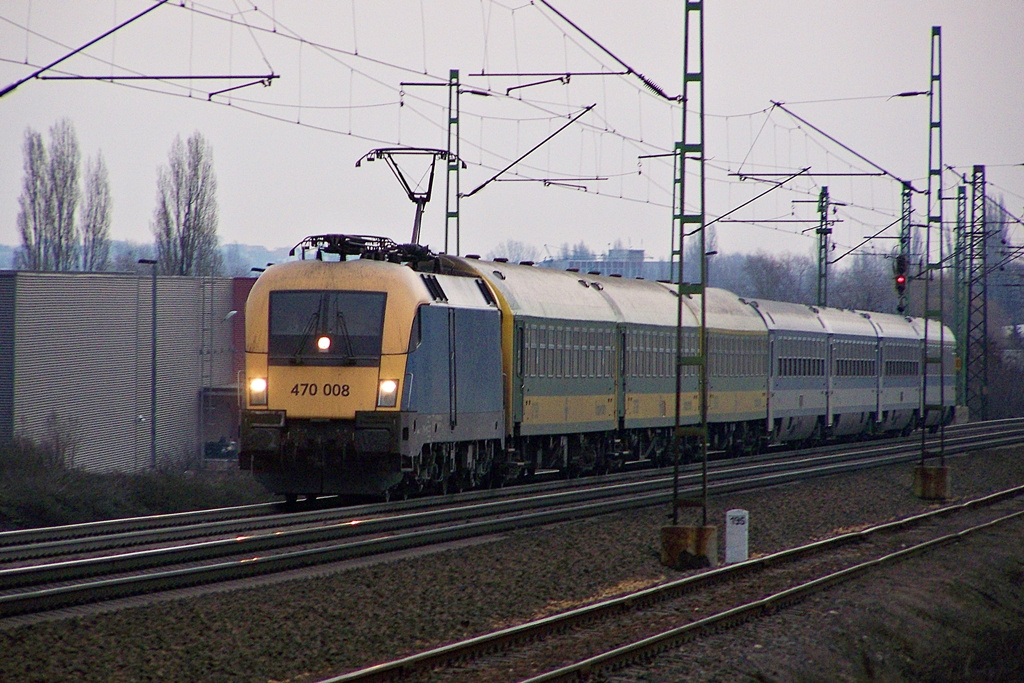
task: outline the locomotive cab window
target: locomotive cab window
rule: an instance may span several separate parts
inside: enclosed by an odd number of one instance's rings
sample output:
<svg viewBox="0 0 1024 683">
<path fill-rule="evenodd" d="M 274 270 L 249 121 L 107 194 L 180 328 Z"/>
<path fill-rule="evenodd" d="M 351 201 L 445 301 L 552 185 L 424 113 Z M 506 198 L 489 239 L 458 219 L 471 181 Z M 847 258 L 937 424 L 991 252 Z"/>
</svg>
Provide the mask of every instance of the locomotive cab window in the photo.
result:
<svg viewBox="0 0 1024 683">
<path fill-rule="evenodd" d="M 276 365 L 375 365 L 380 362 L 386 294 L 381 292 L 313 291 L 275 291 L 270 294 L 269 363 Z"/>
</svg>

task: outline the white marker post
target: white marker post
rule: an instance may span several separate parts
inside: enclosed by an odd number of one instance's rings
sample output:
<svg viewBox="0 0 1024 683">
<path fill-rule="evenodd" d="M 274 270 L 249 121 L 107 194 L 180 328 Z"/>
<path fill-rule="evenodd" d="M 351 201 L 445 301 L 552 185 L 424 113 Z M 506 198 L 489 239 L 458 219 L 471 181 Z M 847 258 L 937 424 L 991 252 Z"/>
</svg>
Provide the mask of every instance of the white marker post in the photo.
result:
<svg viewBox="0 0 1024 683">
<path fill-rule="evenodd" d="M 749 515 L 748 511 L 741 509 L 734 509 L 726 511 L 725 550 L 725 564 L 742 562 L 748 560 L 748 541 Z"/>
</svg>

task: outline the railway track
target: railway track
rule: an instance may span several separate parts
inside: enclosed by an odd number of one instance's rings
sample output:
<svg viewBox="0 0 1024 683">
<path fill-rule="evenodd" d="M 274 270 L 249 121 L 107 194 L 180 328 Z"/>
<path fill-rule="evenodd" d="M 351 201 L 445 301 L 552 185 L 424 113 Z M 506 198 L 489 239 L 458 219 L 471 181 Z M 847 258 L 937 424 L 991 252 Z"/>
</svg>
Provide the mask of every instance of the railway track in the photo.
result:
<svg viewBox="0 0 1024 683">
<path fill-rule="evenodd" d="M 372 506 L 281 514 L 272 506 L 238 508 L 0 534 L 0 617 L 47 611 L 70 605 L 260 575 L 505 532 L 509 530 L 665 503 L 671 498 L 671 476 L 660 470 L 623 476 L 545 484 Z M 709 477 L 709 491 L 714 494 L 772 485 L 810 477 L 916 459 L 920 444 L 903 441 L 896 443 L 867 443 L 852 447 L 761 456 L 715 463 Z M 947 431 L 947 449 L 962 451 L 1024 442 L 1024 426 L 1019 420 L 961 426 Z M 681 475 L 681 492 L 693 494 L 700 485 L 699 473 L 691 469 Z"/>
<path fill-rule="evenodd" d="M 270 503 L 59 526 L 0 532 L 0 567 L 12 561 L 36 558 L 50 558 L 191 539 L 223 537 L 263 529 L 282 529 L 367 518 L 384 514 L 393 514 L 437 507 L 442 500 L 457 504 L 497 501 L 503 498 L 527 496 L 608 484 L 637 483 L 641 489 L 649 479 L 657 489 L 667 470 L 638 471 L 569 481 L 562 480 L 457 494 L 446 498 L 432 497 L 383 504 L 321 509 L 327 499 L 319 499 L 316 507 L 308 505 L 298 511 L 287 511 L 281 503 Z M 840 462 L 849 454 L 882 457 L 887 454 L 901 454 L 909 442 L 905 439 L 870 443 L 853 449 L 848 445 L 838 445 L 737 459 L 712 464 L 712 475 L 728 478 L 740 471 L 734 468 L 756 467 L 782 459 L 797 462 L 809 462 L 815 457 L 819 463 Z M 955 446 L 972 436 L 988 439 L 1014 436 L 1015 419 L 980 423 L 973 423 L 947 428 Z M 682 467 L 684 481 L 691 479 L 696 466 Z"/>
<path fill-rule="evenodd" d="M 859 578 L 893 564 L 1002 524 L 1024 518 L 1024 485 L 980 498 L 691 576 L 587 606 L 327 679 L 320 683 L 350 683 L 401 679 L 451 681 L 508 680 L 529 683 L 587 680 L 603 672 L 643 662 L 665 650 L 777 610 L 837 584 Z"/>
</svg>

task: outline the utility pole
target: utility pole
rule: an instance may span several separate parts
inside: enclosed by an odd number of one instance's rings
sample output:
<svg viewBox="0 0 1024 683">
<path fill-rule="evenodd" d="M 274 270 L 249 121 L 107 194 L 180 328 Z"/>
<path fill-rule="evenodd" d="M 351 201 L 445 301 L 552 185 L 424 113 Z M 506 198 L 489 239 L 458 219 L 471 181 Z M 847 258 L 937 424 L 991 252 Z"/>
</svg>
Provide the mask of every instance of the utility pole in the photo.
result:
<svg viewBox="0 0 1024 683">
<path fill-rule="evenodd" d="M 944 262 L 943 254 L 942 139 L 941 27 L 934 26 L 931 35 L 931 57 L 929 99 L 929 157 L 927 218 L 923 259 L 923 339 L 921 360 L 922 382 L 920 407 L 921 429 L 920 463 L 915 470 L 915 492 L 921 499 L 944 500 L 948 494 L 948 470 L 945 465 L 945 355 L 945 328 L 943 324 L 944 290 L 943 284 Z M 937 452 L 929 452 L 927 448 L 927 422 L 932 414 L 937 415 L 939 437 Z M 938 466 L 927 466 L 929 456 L 938 458 Z"/>
<path fill-rule="evenodd" d="M 987 419 L 987 393 L 988 375 L 987 356 L 988 330 L 987 287 L 987 237 L 985 165 L 974 165 L 972 176 L 972 205 L 970 227 L 967 239 L 966 269 L 967 273 L 966 297 L 967 301 L 967 345 L 965 358 L 966 368 L 966 399 L 971 419 Z"/>
<path fill-rule="evenodd" d="M 819 219 L 819 226 L 816 231 L 818 238 L 818 265 L 817 288 L 817 305 L 825 308 L 828 304 L 828 264 L 830 235 L 832 231 L 828 218 L 829 202 L 828 186 L 821 186 L 818 203 Z"/>
<path fill-rule="evenodd" d="M 912 188 L 909 182 L 903 182 L 901 195 L 902 203 L 901 224 L 894 271 L 896 288 L 898 296 L 897 311 L 901 314 L 906 312 L 908 302 L 906 293 L 908 265 L 910 261 L 912 222 Z"/>
<path fill-rule="evenodd" d="M 673 222 L 671 255 L 676 282 L 677 309 L 675 418 L 672 445 L 674 455 L 672 513 L 673 525 L 662 529 L 662 563 L 674 567 L 685 567 L 695 562 L 703 566 L 717 564 L 717 528 L 708 524 L 708 388 L 707 279 L 705 137 L 704 15 L 702 0 L 688 0 L 685 5 L 683 55 L 683 87 L 681 113 L 681 139 L 674 146 Z M 678 481 L 683 442 L 686 437 L 694 437 L 701 443 L 702 483 L 701 491 L 702 525 L 697 527 L 678 526 L 678 511 L 680 506 Z M 696 367 L 698 378 L 699 424 L 683 427 L 681 410 L 684 372 L 687 367 Z M 683 341 L 684 300 L 699 296 L 700 312 L 697 353 L 684 353 Z M 700 275 L 697 283 L 684 283 L 684 257 L 687 238 L 699 240 Z M 687 198 L 687 175 L 690 168 L 699 179 L 698 193 Z M 696 125 L 690 120 L 688 109 L 696 113 Z M 691 35 L 696 38 L 691 45 Z"/>
<path fill-rule="evenodd" d="M 450 234 L 454 229 L 455 255 L 460 255 L 460 216 L 459 212 L 460 194 L 460 177 L 459 170 L 461 163 L 459 148 L 460 135 L 459 130 L 459 69 L 450 69 L 448 96 L 448 107 L 447 168 L 445 228 L 445 253 L 449 253 L 449 244 Z"/>
<path fill-rule="evenodd" d="M 956 355 L 955 359 L 956 381 L 956 406 L 967 406 L 967 353 L 968 347 L 967 338 L 968 312 L 967 241 L 968 237 L 967 210 L 967 187 L 962 184 L 957 187 L 957 219 L 955 236 L 954 267 L 954 333 L 956 337 Z"/>
<path fill-rule="evenodd" d="M 156 426 L 157 408 L 157 282 L 158 260 L 152 259 L 139 259 L 138 264 L 150 265 L 152 270 L 151 303 L 151 363 L 150 396 L 151 401 L 150 410 L 150 467 L 155 470 L 157 466 L 157 446 L 156 442 L 157 434 Z"/>
</svg>

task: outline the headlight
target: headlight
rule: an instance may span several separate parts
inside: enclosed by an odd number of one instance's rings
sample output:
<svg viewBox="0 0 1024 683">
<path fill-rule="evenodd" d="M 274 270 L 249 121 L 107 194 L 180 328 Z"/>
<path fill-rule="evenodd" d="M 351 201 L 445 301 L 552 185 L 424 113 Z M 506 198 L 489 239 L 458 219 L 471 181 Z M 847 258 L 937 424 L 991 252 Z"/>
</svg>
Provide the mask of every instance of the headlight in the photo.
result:
<svg viewBox="0 0 1024 683">
<path fill-rule="evenodd" d="M 249 404 L 255 406 L 263 406 L 267 405 L 267 381 L 265 378 L 255 377 L 249 383 Z"/>
<path fill-rule="evenodd" d="M 395 407 L 397 403 L 398 382 L 396 380 L 386 379 L 380 381 L 377 402 L 377 407 Z"/>
<path fill-rule="evenodd" d="M 330 350 L 332 343 L 330 337 L 326 336 L 322 336 L 317 339 L 316 345 L 319 351 L 322 352 L 326 352 Z"/>
</svg>

